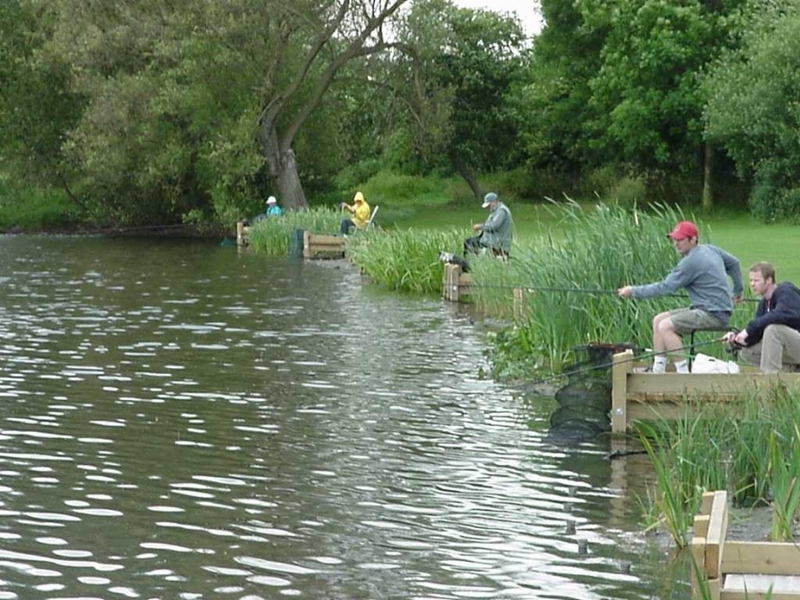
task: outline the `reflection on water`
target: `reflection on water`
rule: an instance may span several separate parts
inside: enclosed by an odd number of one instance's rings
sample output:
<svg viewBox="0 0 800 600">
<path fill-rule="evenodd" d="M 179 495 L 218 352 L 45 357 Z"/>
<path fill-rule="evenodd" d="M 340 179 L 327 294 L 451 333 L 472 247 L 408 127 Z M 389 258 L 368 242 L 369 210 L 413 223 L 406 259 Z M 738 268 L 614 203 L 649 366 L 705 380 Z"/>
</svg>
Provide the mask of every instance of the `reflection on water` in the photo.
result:
<svg viewBox="0 0 800 600">
<path fill-rule="evenodd" d="M 77 238 L 0 237 L 0 600 L 8 598 L 430 598 L 640 598 L 688 596 L 685 584 L 665 587 L 663 552 L 637 534 L 631 499 L 624 497 L 626 470 L 604 459 L 605 447 L 555 448 L 544 443 L 549 404 L 544 400 L 527 403 L 498 384 L 476 378 L 484 347 L 481 332 L 454 308 L 438 301 L 383 293 L 363 285 L 357 272 L 344 262 L 303 263 L 257 257 L 205 243 Z"/>
</svg>

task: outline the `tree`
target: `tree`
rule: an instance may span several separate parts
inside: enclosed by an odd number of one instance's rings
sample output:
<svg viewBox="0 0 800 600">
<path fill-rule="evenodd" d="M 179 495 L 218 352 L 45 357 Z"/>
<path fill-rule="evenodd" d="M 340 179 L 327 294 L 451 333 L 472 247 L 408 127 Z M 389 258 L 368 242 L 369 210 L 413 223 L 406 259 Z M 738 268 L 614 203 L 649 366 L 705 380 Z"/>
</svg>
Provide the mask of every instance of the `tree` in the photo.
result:
<svg viewBox="0 0 800 600">
<path fill-rule="evenodd" d="M 540 35 L 535 38 L 530 66 L 529 82 L 522 91 L 522 103 L 525 109 L 524 133 L 531 162 L 535 167 L 569 172 L 579 171 L 582 167 L 606 160 L 607 156 L 598 157 L 591 141 L 598 136 L 589 125 L 596 120 L 595 108 L 590 104 L 591 95 L 590 82 L 600 69 L 602 47 L 605 40 L 607 24 L 588 24 L 573 0 L 541 0 L 541 9 L 545 25 Z"/>
<path fill-rule="evenodd" d="M 610 11 L 607 3 L 599 0 L 580 0 L 579 5 L 585 20 L 608 31 L 601 53 L 602 65 L 590 83 L 592 94 L 591 101 L 600 116 L 594 125 L 602 146 L 616 150 L 623 159 L 645 172 L 672 171 L 692 172 L 702 160 L 711 161 L 714 153 L 699 151 L 703 142 L 702 113 L 704 102 L 699 83 L 702 70 L 726 48 L 738 43 L 741 10 L 747 0 L 625 0 L 615 3 Z M 709 194 L 705 199 L 708 209 L 711 201 Z"/>
<path fill-rule="evenodd" d="M 722 146 L 735 161 L 741 176 L 755 179 L 755 185 L 750 206 L 761 219 L 768 221 L 788 217 L 800 218 L 800 187 L 797 183 L 797 174 L 800 167 L 800 107 L 797 102 L 800 86 L 800 2 L 794 0 L 774 3 L 767 10 L 763 7 L 748 20 L 748 30 L 741 48 L 728 54 L 713 67 L 704 83 L 708 98 L 705 114 L 705 130 L 708 138 Z"/>
<path fill-rule="evenodd" d="M 307 205 L 293 147 L 345 65 L 391 48 L 382 28 L 407 0 L 304 0 L 288 3 L 278 0 L 236 0 L 198 3 L 191 0 L 134 0 L 124 3 L 106 3 L 89 0 L 16 0 L 34 16 L 36 35 L 42 38 L 39 60 L 44 64 L 63 65 L 63 82 L 69 96 L 83 100 L 71 123 L 59 129 L 58 142 L 46 151 L 51 158 L 62 156 L 69 180 L 96 219 L 128 223 L 160 223 L 210 209 L 227 221 L 241 215 L 244 208 L 255 203 L 266 175 L 277 187 L 284 207 L 297 209 Z M 26 113 L 41 135 L 43 123 L 32 117 L 52 100 L 44 89 L 41 98 L 15 108 Z M 20 74 L 23 81 L 32 71 L 28 63 Z M 326 152 L 325 145 L 316 142 L 314 152 Z"/>
<path fill-rule="evenodd" d="M 518 20 L 488 11 L 457 8 L 447 1 L 432 0 L 424 2 L 416 2 L 397 28 L 398 39 L 403 43 L 405 54 L 386 67 L 393 94 L 402 98 L 406 118 L 403 124 L 395 127 L 393 142 L 404 150 L 394 153 L 407 167 L 411 162 L 422 160 L 428 168 L 445 166 L 462 176 L 476 196 L 483 195 L 476 174 L 509 166 L 519 153 L 519 119 L 510 100 L 520 85 L 524 74 L 523 34 Z"/>
<path fill-rule="evenodd" d="M 53 27 L 47 12 L 34 4 L 18 0 L 9 0 L 0 4 L 0 65 L 0 128 L 3 132 L 0 147 L 5 166 L 18 177 L 35 185 L 53 184 L 63 188 L 71 199 L 83 209 L 82 202 L 72 193 L 67 174 L 69 169 L 61 149 L 67 132 L 78 122 L 84 101 L 83 97 L 70 91 L 70 67 L 59 57 L 42 56 L 42 49 Z"/>
<path fill-rule="evenodd" d="M 292 145 L 299 130 L 319 104 L 336 76 L 350 61 L 382 52 L 395 45 L 386 41 L 383 29 L 385 23 L 407 0 L 362 1 L 339 0 L 322 5 L 323 10 L 298 15 L 295 5 L 280 4 L 281 8 L 270 14 L 269 31 L 281 41 L 274 49 L 267 73 L 278 73 L 287 60 L 286 51 L 292 47 L 292 36 L 304 35 L 307 49 L 285 83 L 277 83 L 276 79 L 267 80 L 261 99 L 259 142 L 271 174 L 276 178 L 285 206 L 292 208 L 306 207 L 307 203 L 298 174 L 296 160 Z M 293 107 L 291 102 L 306 85 L 311 86 L 307 98 Z M 308 33 L 304 27 L 310 15 L 312 27 Z"/>
</svg>

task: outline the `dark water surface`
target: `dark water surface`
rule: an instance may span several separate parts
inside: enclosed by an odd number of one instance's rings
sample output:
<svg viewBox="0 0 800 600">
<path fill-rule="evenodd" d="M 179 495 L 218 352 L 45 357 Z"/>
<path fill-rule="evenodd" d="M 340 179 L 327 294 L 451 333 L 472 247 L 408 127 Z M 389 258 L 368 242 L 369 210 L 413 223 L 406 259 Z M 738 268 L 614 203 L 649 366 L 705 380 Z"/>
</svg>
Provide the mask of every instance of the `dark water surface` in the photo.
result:
<svg viewBox="0 0 800 600">
<path fill-rule="evenodd" d="M 673 585 L 665 552 L 638 534 L 635 501 L 627 495 L 625 466 L 604 459 L 605 447 L 557 448 L 544 443 L 550 403 L 526 397 L 476 375 L 484 362 L 485 332 L 457 308 L 437 300 L 396 295 L 371 288 L 347 262 L 301 263 L 243 254 L 208 243 L 90 238 L 0 237 L 0 599 L 171 598 L 461 599 L 466 598 L 658 598 L 687 596 L 685 584 Z"/>
</svg>

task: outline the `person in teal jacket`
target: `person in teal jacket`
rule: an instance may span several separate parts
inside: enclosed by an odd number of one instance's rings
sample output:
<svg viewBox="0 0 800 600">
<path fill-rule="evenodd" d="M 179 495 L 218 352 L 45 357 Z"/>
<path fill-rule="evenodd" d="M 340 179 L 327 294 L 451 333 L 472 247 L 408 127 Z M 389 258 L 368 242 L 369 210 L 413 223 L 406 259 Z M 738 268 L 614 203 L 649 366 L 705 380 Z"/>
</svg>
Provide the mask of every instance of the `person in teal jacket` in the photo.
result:
<svg viewBox="0 0 800 600">
<path fill-rule="evenodd" d="M 267 205 L 266 216 L 268 217 L 279 216 L 283 214 L 281 207 L 277 204 L 277 200 L 274 196 L 270 196 L 267 201 Z"/>
</svg>

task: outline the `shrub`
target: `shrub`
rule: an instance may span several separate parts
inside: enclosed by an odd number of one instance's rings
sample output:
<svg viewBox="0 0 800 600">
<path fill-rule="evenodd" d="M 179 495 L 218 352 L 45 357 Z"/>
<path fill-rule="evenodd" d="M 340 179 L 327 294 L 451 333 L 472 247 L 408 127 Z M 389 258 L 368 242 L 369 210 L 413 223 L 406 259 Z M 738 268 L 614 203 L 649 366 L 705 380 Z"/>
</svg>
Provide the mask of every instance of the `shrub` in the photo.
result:
<svg viewBox="0 0 800 600">
<path fill-rule="evenodd" d="M 585 176 L 584 181 L 581 187 L 585 195 L 593 197 L 599 197 L 604 198 L 610 196 L 610 192 L 615 188 L 621 179 L 625 176 L 617 165 L 613 164 L 608 164 L 596 168 L 592 170 Z"/>
<path fill-rule="evenodd" d="M 412 202 L 418 203 L 423 199 L 443 199 L 444 182 L 439 178 L 398 174 L 390 171 L 380 171 L 360 187 L 371 205 L 387 203 L 394 204 L 402 204 Z"/>
<path fill-rule="evenodd" d="M 21 186 L 4 177 L 0 177 L 0 230 L 5 231 L 18 230 L 29 231 L 68 228 L 73 226 L 81 220 L 76 206 L 69 200 L 64 192 L 59 190 L 38 188 L 27 186 Z"/>
<path fill-rule="evenodd" d="M 764 223 L 772 223 L 782 221 L 800 221 L 800 188 L 780 189 L 769 181 L 760 180 L 756 182 L 752 190 L 749 202 L 751 212 L 756 219 Z"/>
<path fill-rule="evenodd" d="M 381 160 L 374 159 L 366 159 L 346 167 L 335 176 L 335 185 L 338 190 L 345 192 L 353 190 L 351 193 L 360 188 L 381 170 Z"/>
<path fill-rule="evenodd" d="M 645 181 L 639 177 L 625 176 L 616 183 L 608 192 L 608 197 L 622 207 L 631 208 L 641 203 L 645 200 L 647 193 L 647 189 Z"/>
</svg>

